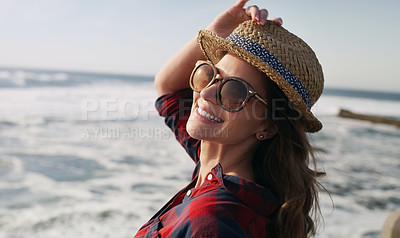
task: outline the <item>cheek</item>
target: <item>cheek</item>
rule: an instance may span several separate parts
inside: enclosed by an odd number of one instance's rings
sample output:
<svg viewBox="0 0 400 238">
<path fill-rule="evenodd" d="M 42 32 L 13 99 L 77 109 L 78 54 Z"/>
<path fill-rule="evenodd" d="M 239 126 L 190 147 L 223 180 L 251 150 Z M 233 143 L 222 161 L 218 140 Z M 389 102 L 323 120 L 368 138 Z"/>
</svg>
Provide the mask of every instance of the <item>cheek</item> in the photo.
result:
<svg viewBox="0 0 400 238">
<path fill-rule="evenodd" d="M 192 108 L 193 108 L 200 96 L 200 94 L 196 92 L 193 91 L 193 101 Z"/>
<path fill-rule="evenodd" d="M 252 120 L 262 123 L 268 119 L 267 117 L 268 115 L 268 108 L 263 104 L 257 100 L 253 98 L 251 103 L 248 104 L 245 109 L 246 109 L 246 112 Z"/>
<path fill-rule="evenodd" d="M 199 97 L 199 94 L 195 92 L 193 92 L 193 101 L 191 109 L 191 111 L 187 124 L 186 129 L 188 129 L 192 127 L 193 123 L 192 124 L 194 117 L 194 112 L 197 106 L 195 105 L 197 105 L 197 101 Z"/>
<path fill-rule="evenodd" d="M 251 136 L 257 132 L 259 128 L 263 125 L 265 120 L 263 108 L 256 107 L 252 108 L 252 104 L 250 104 L 240 111 L 236 113 L 230 113 L 229 118 L 230 125 L 228 129 L 234 133 L 234 134 L 239 135 L 246 137 L 247 136 Z"/>
<path fill-rule="evenodd" d="M 242 110 L 237 113 L 232 114 L 233 117 L 237 117 L 234 119 L 241 121 L 246 124 L 259 124 L 266 120 L 266 107 L 265 107 L 260 103 L 252 101 L 247 104 Z"/>
</svg>

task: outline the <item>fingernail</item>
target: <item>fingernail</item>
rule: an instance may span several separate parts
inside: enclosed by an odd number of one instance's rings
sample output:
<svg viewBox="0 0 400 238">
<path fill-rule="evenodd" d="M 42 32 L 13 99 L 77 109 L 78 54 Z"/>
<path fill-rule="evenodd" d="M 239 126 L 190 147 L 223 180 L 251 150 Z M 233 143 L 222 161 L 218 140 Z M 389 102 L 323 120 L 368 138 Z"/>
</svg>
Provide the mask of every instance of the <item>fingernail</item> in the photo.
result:
<svg viewBox="0 0 400 238">
<path fill-rule="evenodd" d="M 258 14 L 257 16 L 256 14 L 255 19 L 256 21 L 260 21 Z"/>
<path fill-rule="evenodd" d="M 260 21 L 261 25 L 264 25 L 266 21 L 264 20 L 266 19 L 261 19 Z"/>
</svg>

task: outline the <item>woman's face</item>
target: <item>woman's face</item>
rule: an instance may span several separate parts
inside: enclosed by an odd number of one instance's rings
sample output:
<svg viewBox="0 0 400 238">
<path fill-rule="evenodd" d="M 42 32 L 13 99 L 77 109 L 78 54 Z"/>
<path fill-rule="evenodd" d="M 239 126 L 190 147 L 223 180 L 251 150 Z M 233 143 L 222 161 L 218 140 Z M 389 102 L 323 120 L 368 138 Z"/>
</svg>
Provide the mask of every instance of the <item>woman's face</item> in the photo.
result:
<svg viewBox="0 0 400 238">
<path fill-rule="evenodd" d="M 221 108 L 217 101 L 217 93 L 218 83 L 215 83 L 207 88 L 203 89 L 200 93 L 194 92 L 194 97 L 191 114 L 187 124 L 187 130 L 190 136 L 202 140 L 218 142 L 224 144 L 238 144 L 245 140 L 250 138 L 255 139 L 255 134 L 261 131 L 267 127 L 267 121 L 265 117 L 265 105 L 254 97 L 251 98 L 246 106 L 238 112 L 229 112 Z M 262 73 L 245 61 L 232 54 L 226 54 L 218 63 L 216 66 L 221 77 L 233 76 L 238 77 L 248 82 L 261 97 L 265 99 L 267 95 L 266 91 L 267 85 L 266 80 Z M 204 112 L 211 114 L 203 116 Z"/>
</svg>

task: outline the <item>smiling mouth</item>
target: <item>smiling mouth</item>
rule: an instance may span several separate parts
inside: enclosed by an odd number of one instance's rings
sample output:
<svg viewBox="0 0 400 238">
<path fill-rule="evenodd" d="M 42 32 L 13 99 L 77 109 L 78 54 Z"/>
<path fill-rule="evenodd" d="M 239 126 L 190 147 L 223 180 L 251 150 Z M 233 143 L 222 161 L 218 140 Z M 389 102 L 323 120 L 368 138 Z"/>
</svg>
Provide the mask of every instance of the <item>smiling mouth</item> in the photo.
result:
<svg viewBox="0 0 400 238">
<path fill-rule="evenodd" d="M 211 121 L 219 123 L 221 123 L 225 122 L 221 119 L 203 110 L 199 107 L 198 106 L 197 110 L 200 115 L 206 118 Z"/>
</svg>

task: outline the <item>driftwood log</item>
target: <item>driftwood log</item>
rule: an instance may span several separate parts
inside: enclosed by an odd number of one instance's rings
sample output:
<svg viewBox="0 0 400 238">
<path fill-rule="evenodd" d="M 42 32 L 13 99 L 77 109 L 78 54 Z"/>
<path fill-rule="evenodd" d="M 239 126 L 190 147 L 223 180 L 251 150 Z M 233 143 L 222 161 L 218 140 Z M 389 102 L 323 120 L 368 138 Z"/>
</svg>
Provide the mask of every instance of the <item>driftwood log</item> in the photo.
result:
<svg viewBox="0 0 400 238">
<path fill-rule="evenodd" d="M 380 238 L 399 238 L 400 236 L 400 209 L 393 211 L 387 218 L 383 226 L 381 233 Z"/>
<path fill-rule="evenodd" d="M 339 116 L 344 118 L 348 118 L 362 120 L 369 121 L 375 123 L 379 123 L 391 125 L 395 126 L 400 127 L 400 120 L 398 119 L 381 116 L 377 116 L 371 115 L 362 114 L 354 113 L 350 111 L 342 109 L 340 109 Z"/>
</svg>

